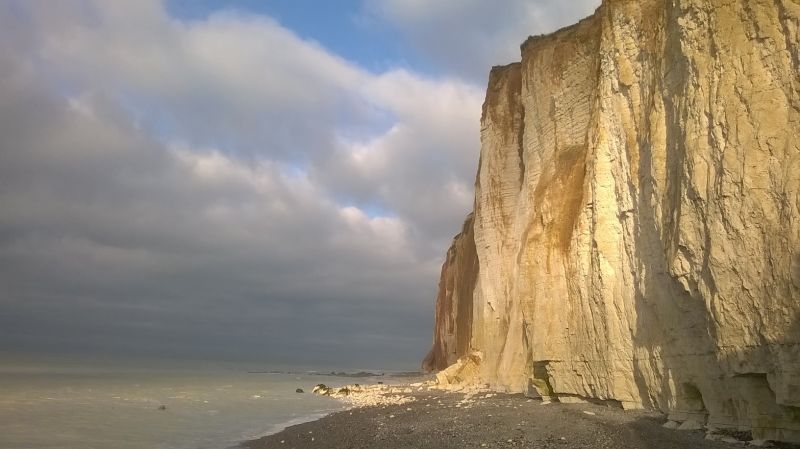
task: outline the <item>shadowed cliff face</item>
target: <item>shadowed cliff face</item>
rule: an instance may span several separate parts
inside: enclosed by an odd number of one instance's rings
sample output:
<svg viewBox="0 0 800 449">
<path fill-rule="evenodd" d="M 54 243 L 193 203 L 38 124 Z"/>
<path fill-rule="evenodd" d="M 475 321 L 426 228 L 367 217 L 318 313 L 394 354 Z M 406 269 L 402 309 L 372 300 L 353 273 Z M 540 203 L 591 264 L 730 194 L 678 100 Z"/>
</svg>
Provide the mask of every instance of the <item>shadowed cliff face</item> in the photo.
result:
<svg viewBox="0 0 800 449">
<path fill-rule="evenodd" d="M 474 242 L 473 227 L 473 217 L 471 214 L 464 223 L 462 232 L 455 237 L 442 267 L 436 303 L 434 345 L 423 361 L 422 368 L 426 371 L 441 370 L 454 363 L 460 357 L 469 354 L 472 324 L 472 298 L 478 270 L 478 261 Z"/>
<path fill-rule="evenodd" d="M 482 151 L 476 186 L 475 211 L 449 251 L 440 284 L 434 346 L 424 366 L 438 370 L 471 352 L 480 352 L 480 374 L 473 380 L 511 391 L 535 390 L 563 401 L 598 399 L 628 407 L 658 408 L 674 419 L 721 427 L 751 427 L 756 438 L 800 441 L 800 164 L 800 4 L 789 0 L 649 0 L 637 1 L 607 0 L 593 16 L 551 35 L 529 38 L 522 46 L 522 62 L 492 69 L 482 120 Z"/>
</svg>

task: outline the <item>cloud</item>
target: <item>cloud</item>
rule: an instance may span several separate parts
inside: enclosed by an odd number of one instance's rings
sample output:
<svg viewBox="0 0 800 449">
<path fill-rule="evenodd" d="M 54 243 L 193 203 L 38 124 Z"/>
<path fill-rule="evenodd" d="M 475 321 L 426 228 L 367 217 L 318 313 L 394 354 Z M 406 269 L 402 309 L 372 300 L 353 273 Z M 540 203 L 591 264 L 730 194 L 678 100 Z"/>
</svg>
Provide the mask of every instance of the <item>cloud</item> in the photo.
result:
<svg viewBox="0 0 800 449">
<path fill-rule="evenodd" d="M 374 20 L 389 21 L 447 68 L 437 76 L 423 75 L 408 68 L 371 72 L 330 52 L 319 43 L 304 40 L 268 17 L 221 11 L 201 20 L 183 21 L 170 17 L 159 0 L 116 2 L 67 0 L 58 2 L 14 1 L 0 3 L 0 218 L 0 349 L 62 350 L 266 360 L 274 362 L 414 367 L 429 345 L 438 268 L 450 239 L 472 206 L 473 183 L 478 159 L 480 107 L 484 89 L 469 79 L 488 70 L 488 63 L 515 59 L 516 45 L 554 10 L 565 17 L 581 9 L 549 3 L 510 2 L 505 9 L 474 1 L 430 3 L 368 0 L 364 11 Z M 492 32 L 507 20 L 508 28 Z"/>
<path fill-rule="evenodd" d="M 444 70 L 461 74 L 471 80 L 484 80 L 491 66 L 506 64 L 519 60 L 519 46 L 527 36 L 552 32 L 591 14 L 600 4 L 600 0 L 510 0 L 499 2 L 488 0 L 442 0 L 434 2 L 418 0 L 365 0 L 364 20 L 370 22 L 385 22 L 392 25 L 426 55 L 431 64 Z"/>
<path fill-rule="evenodd" d="M 1 46 L 0 115 L 0 257 L 2 340 L 6 349 L 39 348 L 257 358 L 293 362 L 313 356 L 327 362 L 361 363 L 390 352 L 393 363 L 412 367 L 429 342 L 432 301 L 443 244 L 469 207 L 461 177 L 472 171 L 477 149 L 477 111 L 481 94 L 471 86 L 449 79 L 429 79 L 407 72 L 370 73 L 297 36 L 268 18 L 219 13 L 201 21 L 183 22 L 169 18 L 159 3 L 60 2 L 57 6 L 34 2 L 11 2 L 0 10 L 6 45 Z M 427 197 L 443 200 L 432 227 L 425 220 L 430 210 L 417 207 Z M 353 349 L 352 354 L 331 356 L 327 351 Z"/>
<path fill-rule="evenodd" d="M 268 153 L 271 158 L 295 160 L 324 150 L 330 137 L 327 125 L 369 122 L 374 112 L 351 95 L 369 74 L 329 53 L 317 44 L 304 41 L 269 18 L 222 12 L 202 21 L 185 23 L 170 19 L 156 1 L 146 1 L 151 7 L 137 7 L 121 15 L 120 6 L 93 2 L 90 14 L 74 7 L 40 25 L 47 30 L 40 56 L 59 69 L 60 82 L 75 90 L 102 90 L 110 93 L 138 120 L 166 134 L 175 134 L 191 139 L 190 144 L 211 143 L 242 154 Z M 35 10 L 36 17 L 49 14 Z"/>
<path fill-rule="evenodd" d="M 472 186 L 477 165 L 478 153 L 480 109 L 483 93 L 475 87 L 455 80 L 441 81 L 422 80 L 405 71 L 397 70 L 375 77 L 363 86 L 364 96 L 381 105 L 398 119 L 385 133 L 364 139 L 339 137 L 335 150 L 327 154 L 320 165 L 314 167 L 313 175 L 342 196 L 360 204 L 377 205 L 390 210 L 407 220 L 419 243 L 433 243 L 434 251 L 438 254 L 458 227 L 458 223 L 472 206 Z"/>
<path fill-rule="evenodd" d="M 396 218 L 370 217 L 354 207 L 343 207 L 332 201 L 304 175 L 288 173 L 272 161 L 244 163 L 218 151 L 160 143 L 124 120 L 121 111 L 106 113 L 107 105 L 97 98 L 67 99 L 42 94 L 44 86 L 22 82 L 12 90 L 4 78 L 0 83 L 3 103 L 19 120 L 15 127 L 0 126 L 5 139 L 0 156 L 0 209 L 0 261 L 3 289 L 0 301 L 3 316 L 14 318 L 3 325 L 4 345 L 29 345 L 41 338 L 52 348 L 172 351 L 200 356 L 258 356 L 297 361 L 292 347 L 325 357 L 310 341 L 324 339 L 345 346 L 361 347 L 363 335 L 381 328 L 416 343 L 405 348 L 407 363 L 427 338 L 422 326 L 394 322 L 396 316 L 411 315 L 423 323 L 430 287 L 419 281 L 431 278 L 431 267 L 411 252 L 403 222 Z M 387 317 L 375 311 L 395 309 L 399 312 Z M 33 100 L 39 107 L 26 109 L 26 103 Z M 353 355 L 349 362 L 364 361 Z"/>
</svg>

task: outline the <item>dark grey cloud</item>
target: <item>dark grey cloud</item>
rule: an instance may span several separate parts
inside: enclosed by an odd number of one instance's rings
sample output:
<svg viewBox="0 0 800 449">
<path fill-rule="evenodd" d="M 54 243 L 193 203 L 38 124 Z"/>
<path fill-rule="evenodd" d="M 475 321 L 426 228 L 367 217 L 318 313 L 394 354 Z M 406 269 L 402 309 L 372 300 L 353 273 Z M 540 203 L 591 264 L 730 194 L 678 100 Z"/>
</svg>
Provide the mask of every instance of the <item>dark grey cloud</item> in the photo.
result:
<svg viewBox="0 0 800 449">
<path fill-rule="evenodd" d="M 478 108 L 480 91 L 457 81 L 424 79 L 409 73 L 372 74 L 337 58 L 267 19 L 220 14 L 201 22 L 183 23 L 169 19 L 156 1 L 108 5 L 104 2 L 59 3 L 23 2 L 4 4 L 0 83 L 0 211 L 0 331 L 3 350 L 38 349 L 262 359 L 283 362 L 316 360 L 356 365 L 372 360 L 411 368 L 428 345 L 439 254 L 451 226 L 428 227 L 412 198 L 431 194 L 455 205 L 442 221 L 456 223 L 469 205 L 461 196 L 447 197 L 460 176 L 450 168 L 452 159 L 474 158 L 476 143 L 460 152 L 444 145 L 451 131 L 420 122 L 404 90 L 417 89 L 423 110 L 455 97 L 451 106 Z M 431 181 L 412 167 L 425 163 L 419 148 L 439 154 L 437 163 L 449 173 L 445 180 Z M 361 166 L 355 172 L 335 158 L 352 159 L 356 152 L 382 158 L 398 168 Z M 439 148 L 420 146 L 409 139 L 387 146 L 395 129 L 441 143 Z M 461 112 L 447 123 L 471 130 Z M 359 179 L 359 187 L 349 186 L 347 180 Z"/>
<path fill-rule="evenodd" d="M 51 94 L 25 76 L 21 82 L 0 81 L 0 99 L 19 121 L 0 121 L 0 133 L 5 136 L 0 153 L 0 241 L 2 344 L 8 349 L 40 348 L 99 351 L 148 352 L 164 355 L 245 357 L 288 362 L 310 358 L 328 362 L 363 363 L 395 344 L 388 340 L 371 348 L 376 335 L 393 335 L 406 342 L 398 353 L 401 362 L 410 363 L 426 344 L 427 300 L 434 292 L 419 280 L 430 279 L 431 267 L 407 251 L 401 222 L 354 215 L 327 200 L 305 179 L 288 179 L 273 167 L 240 165 L 220 154 L 186 153 L 163 146 L 126 122 L 117 122 L 90 98 L 79 106 Z M 325 354 L 333 346 L 354 351 L 341 357 Z M 196 166 L 206 161 L 213 180 Z M 32 100 L 38 107 L 25 107 Z"/>
</svg>

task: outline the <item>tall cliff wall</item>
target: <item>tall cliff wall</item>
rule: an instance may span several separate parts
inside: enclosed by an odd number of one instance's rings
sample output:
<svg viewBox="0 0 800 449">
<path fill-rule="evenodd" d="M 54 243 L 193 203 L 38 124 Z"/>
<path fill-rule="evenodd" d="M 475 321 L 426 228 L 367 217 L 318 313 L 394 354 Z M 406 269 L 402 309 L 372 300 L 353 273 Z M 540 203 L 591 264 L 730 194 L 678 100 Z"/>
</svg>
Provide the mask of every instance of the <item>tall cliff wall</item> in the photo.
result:
<svg viewBox="0 0 800 449">
<path fill-rule="evenodd" d="M 628 407 L 659 408 L 673 419 L 723 427 L 750 427 L 756 437 L 800 441 L 800 20 L 800 4 L 795 0 L 606 0 L 593 16 L 550 35 L 529 38 L 522 46 L 522 62 L 492 69 L 482 119 L 482 153 L 476 185 L 474 214 L 448 253 L 437 302 L 436 339 L 426 367 L 439 370 L 469 352 L 480 354 L 479 376 L 472 380 L 510 391 L 532 390 L 565 401 L 593 398 Z"/>
</svg>

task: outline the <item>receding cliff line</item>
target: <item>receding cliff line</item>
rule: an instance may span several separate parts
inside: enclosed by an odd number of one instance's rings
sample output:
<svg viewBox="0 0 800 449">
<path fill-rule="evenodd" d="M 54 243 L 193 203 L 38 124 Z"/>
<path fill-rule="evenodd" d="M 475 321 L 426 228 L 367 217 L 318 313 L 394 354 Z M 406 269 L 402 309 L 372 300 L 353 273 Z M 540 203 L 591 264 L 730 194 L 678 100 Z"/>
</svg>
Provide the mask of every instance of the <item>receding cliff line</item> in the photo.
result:
<svg viewBox="0 0 800 449">
<path fill-rule="evenodd" d="M 465 222 L 461 233 L 457 235 L 447 253 L 445 262 L 442 267 L 436 303 L 434 341 L 433 347 L 422 363 L 424 371 L 441 370 L 454 363 L 461 357 L 470 353 L 470 346 L 472 323 L 472 296 L 477 278 L 478 263 L 473 232 L 473 216 L 469 215 Z"/>
<path fill-rule="evenodd" d="M 529 38 L 521 47 L 521 62 L 492 69 L 481 124 L 481 156 L 476 184 L 475 209 L 449 251 L 440 282 L 434 345 L 425 367 L 439 370 L 465 356 L 480 363 L 473 381 L 512 391 L 525 391 L 566 401 L 594 399 L 630 408 L 658 408 L 686 427 L 701 425 L 752 429 L 755 438 L 800 441 L 800 31 L 800 3 L 788 0 L 606 0 L 593 16 L 549 35 Z"/>
</svg>

